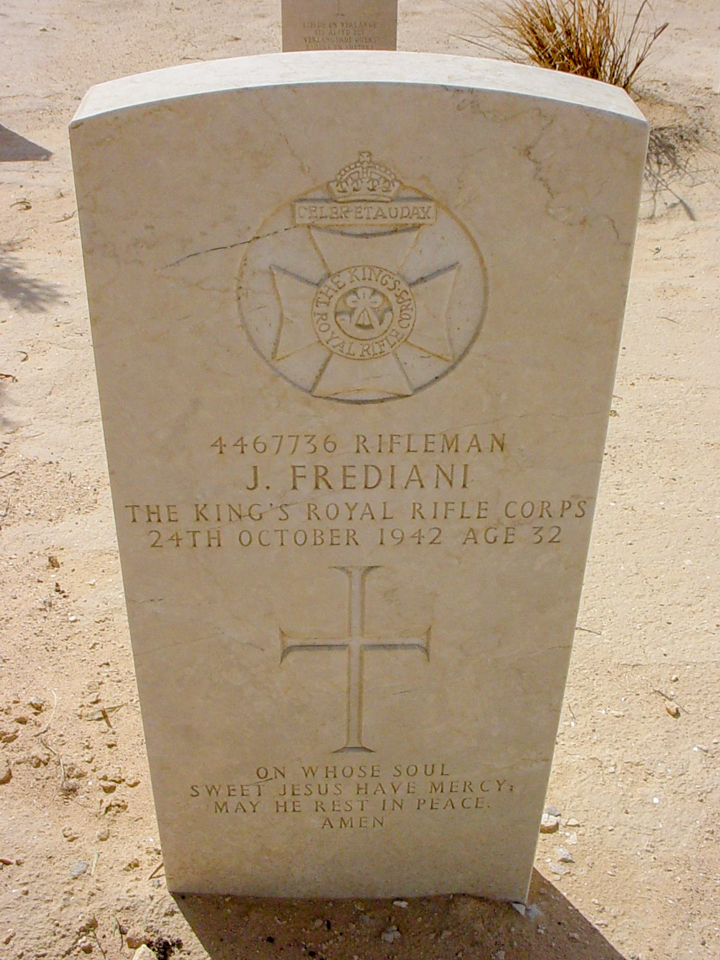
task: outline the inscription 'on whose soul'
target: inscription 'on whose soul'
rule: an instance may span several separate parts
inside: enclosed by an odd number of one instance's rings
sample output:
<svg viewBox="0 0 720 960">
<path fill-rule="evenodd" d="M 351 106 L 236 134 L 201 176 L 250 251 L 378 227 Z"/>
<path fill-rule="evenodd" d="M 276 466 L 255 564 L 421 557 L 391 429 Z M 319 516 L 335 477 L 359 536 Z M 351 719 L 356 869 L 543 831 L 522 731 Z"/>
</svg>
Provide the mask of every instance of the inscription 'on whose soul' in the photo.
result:
<svg viewBox="0 0 720 960">
<path fill-rule="evenodd" d="M 483 816 L 515 790 L 512 782 L 492 775 L 474 780 L 452 776 L 446 763 L 393 764 L 387 768 L 381 763 L 364 764 L 298 765 L 292 768 L 259 766 L 250 782 L 230 783 L 190 783 L 189 796 L 214 815 L 259 815 L 273 820 L 287 815 L 313 813 L 318 830 L 383 829 L 398 817 L 420 813 L 425 817 L 432 813 L 453 812 L 463 817 Z"/>
</svg>

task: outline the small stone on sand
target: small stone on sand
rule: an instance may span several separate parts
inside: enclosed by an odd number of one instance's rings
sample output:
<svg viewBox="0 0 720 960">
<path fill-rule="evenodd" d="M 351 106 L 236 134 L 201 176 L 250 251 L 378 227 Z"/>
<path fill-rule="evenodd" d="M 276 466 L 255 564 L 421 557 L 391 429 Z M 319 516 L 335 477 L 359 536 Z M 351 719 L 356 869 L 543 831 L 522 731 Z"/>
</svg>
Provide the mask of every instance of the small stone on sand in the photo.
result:
<svg viewBox="0 0 720 960">
<path fill-rule="evenodd" d="M 542 815 L 540 828 L 540 832 L 546 834 L 557 832 L 559 825 L 559 821 L 558 817 L 546 813 Z"/>
<path fill-rule="evenodd" d="M 157 960 L 156 954 L 152 952 L 146 944 L 142 944 L 136 951 L 133 956 L 133 960 Z"/>
</svg>

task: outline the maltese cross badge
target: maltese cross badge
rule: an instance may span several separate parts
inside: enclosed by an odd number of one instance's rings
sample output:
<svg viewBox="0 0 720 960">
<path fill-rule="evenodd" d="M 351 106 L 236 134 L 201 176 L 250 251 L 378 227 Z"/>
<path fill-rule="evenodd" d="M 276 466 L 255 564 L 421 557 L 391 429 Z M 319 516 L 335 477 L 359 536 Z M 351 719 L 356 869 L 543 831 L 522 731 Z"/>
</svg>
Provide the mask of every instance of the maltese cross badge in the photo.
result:
<svg viewBox="0 0 720 960">
<path fill-rule="evenodd" d="M 334 179 L 286 204 L 265 221 L 248 247 L 240 271 L 238 293 L 240 316 L 254 347 L 278 374 L 314 397 L 347 402 L 379 402 L 411 396 L 451 371 L 468 352 L 482 325 L 487 293 L 485 264 L 473 238 L 457 217 L 423 192 L 401 182 L 392 170 L 374 161 L 369 151 L 362 151 L 357 160 L 340 170 Z"/>
</svg>

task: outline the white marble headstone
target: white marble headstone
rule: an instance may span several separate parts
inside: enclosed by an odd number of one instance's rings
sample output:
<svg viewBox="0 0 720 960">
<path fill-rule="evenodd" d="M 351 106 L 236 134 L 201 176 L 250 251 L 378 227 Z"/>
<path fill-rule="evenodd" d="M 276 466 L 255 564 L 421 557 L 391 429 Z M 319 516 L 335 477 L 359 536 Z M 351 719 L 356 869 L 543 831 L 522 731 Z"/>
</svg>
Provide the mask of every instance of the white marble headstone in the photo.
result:
<svg viewBox="0 0 720 960">
<path fill-rule="evenodd" d="M 407 896 L 458 891 L 516 900 L 526 895 L 552 755 L 589 541 L 630 267 L 647 134 L 646 123 L 623 91 L 562 74 L 467 58 L 375 52 L 276 54 L 185 66 L 102 84 L 87 93 L 71 131 L 94 344 L 128 612 L 167 878 L 171 890 L 279 896 Z"/>
</svg>

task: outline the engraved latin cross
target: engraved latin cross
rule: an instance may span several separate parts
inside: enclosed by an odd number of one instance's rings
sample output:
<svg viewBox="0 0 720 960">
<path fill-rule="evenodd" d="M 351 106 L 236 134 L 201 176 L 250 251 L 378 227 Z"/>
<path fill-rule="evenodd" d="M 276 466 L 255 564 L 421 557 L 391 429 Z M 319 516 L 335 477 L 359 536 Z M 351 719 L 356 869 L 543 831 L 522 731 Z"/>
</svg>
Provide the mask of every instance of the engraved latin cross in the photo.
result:
<svg viewBox="0 0 720 960">
<path fill-rule="evenodd" d="M 333 567 L 347 576 L 349 583 L 349 603 L 347 636 L 336 638 L 295 638 L 280 630 L 281 648 L 281 662 L 290 654 L 299 650 L 348 650 L 346 726 L 346 745 L 333 752 L 374 752 L 362 744 L 363 699 L 364 695 L 364 652 L 369 649 L 383 650 L 406 649 L 420 650 L 429 661 L 430 628 L 421 636 L 399 637 L 368 637 L 365 633 L 365 614 L 366 578 L 371 572 L 380 568 L 376 566 Z"/>
</svg>

